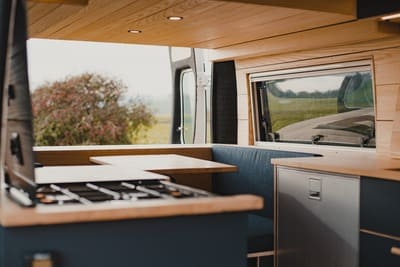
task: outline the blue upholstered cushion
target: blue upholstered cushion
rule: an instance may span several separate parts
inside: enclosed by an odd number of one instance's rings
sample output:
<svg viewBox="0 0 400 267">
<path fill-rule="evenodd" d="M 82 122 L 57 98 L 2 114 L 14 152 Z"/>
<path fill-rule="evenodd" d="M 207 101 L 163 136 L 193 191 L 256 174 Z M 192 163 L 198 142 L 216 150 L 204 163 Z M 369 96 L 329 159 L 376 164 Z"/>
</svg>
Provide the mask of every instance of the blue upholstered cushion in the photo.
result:
<svg viewBox="0 0 400 267">
<path fill-rule="evenodd" d="M 273 227 L 274 205 L 274 169 L 271 163 L 271 158 L 308 157 L 313 156 L 313 154 L 272 150 L 253 147 L 243 147 L 231 145 L 214 145 L 212 148 L 213 160 L 219 162 L 236 165 L 239 171 L 231 173 L 219 173 L 213 175 L 213 191 L 218 194 L 224 195 L 241 194 L 254 194 L 264 197 L 264 207 L 262 210 L 249 213 L 248 222 L 248 252 L 253 252 L 273 250 Z"/>
<path fill-rule="evenodd" d="M 214 145 L 212 148 L 213 160 L 219 162 L 236 165 L 239 171 L 231 173 L 219 173 L 213 175 L 213 191 L 218 194 L 224 195 L 241 194 L 254 194 L 264 197 L 264 209 L 255 213 L 264 217 L 273 218 L 274 196 L 274 169 L 270 159 L 274 158 L 307 157 L 313 156 L 312 154 L 262 149 L 264 148 L 243 147 L 230 145 Z"/>
</svg>

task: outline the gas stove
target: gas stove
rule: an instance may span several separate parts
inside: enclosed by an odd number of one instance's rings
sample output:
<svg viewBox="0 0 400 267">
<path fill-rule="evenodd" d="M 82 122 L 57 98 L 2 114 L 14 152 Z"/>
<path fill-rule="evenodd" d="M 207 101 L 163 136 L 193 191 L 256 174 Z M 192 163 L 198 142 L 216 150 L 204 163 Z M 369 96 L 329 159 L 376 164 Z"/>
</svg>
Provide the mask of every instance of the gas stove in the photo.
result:
<svg viewBox="0 0 400 267">
<path fill-rule="evenodd" d="M 43 205 L 85 204 L 97 203 L 132 202 L 159 199 L 175 199 L 196 198 L 211 197 L 214 195 L 204 190 L 197 189 L 163 180 L 136 180 L 134 181 L 110 182 L 67 183 L 43 185 L 38 188 L 36 192 L 36 204 Z"/>
</svg>

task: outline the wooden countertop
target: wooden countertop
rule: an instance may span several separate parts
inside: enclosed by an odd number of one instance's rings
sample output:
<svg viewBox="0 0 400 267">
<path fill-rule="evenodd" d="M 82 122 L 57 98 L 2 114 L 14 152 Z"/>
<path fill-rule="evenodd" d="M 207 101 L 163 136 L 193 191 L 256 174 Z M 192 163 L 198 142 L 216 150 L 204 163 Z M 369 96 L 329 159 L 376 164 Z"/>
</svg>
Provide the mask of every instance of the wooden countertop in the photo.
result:
<svg viewBox="0 0 400 267">
<path fill-rule="evenodd" d="M 345 152 L 334 154 L 328 154 L 321 157 L 299 158 L 286 158 L 272 159 L 272 163 L 276 165 L 321 171 L 354 175 L 371 177 L 373 178 L 391 180 L 400 182 L 400 160 L 391 158 L 386 156 L 369 153 Z"/>
<path fill-rule="evenodd" d="M 109 221 L 146 218 L 153 218 L 175 216 L 211 214 L 229 212 L 238 212 L 261 209 L 263 205 L 263 199 L 257 196 L 247 195 L 206 197 L 208 198 L 183 199 L 142 200 L 132 202 L 122 201 L 110 203 L 98 203 L 82 205 L 75 204 L 61 206 L 53 205 L 41 205 L 31 208 L 24 208 L 9 199 L 4 192 L 0 192 L 0 224 L 5 227 L 29 226 L 100 221 Z M 96 181 L 107 181 L 141 179 L 168 179 L 168 177 L 159 174 L 143 171 L 143 167 L 146 163 L 142 161 L 141 165 L 126 168 L 116 165 L 67 166 L 37 168 L 35 171 L 36 181 L 42 183 Z M 168 157 L 176 160 L 178 164 L 185 164 L 179 168 L 192 170 L 194 168 L 206 168 L 206 170 L 218 168 L 222 171 L 236 171 L 236 166 L 222 164 L 185 157 Z M 153 164 L 164 164 L 146 155 L 145 159 Z"/>
<path fill-rule="evenodd" d="M 50 206 L 39 206 L 32 208 L 24 208 L 9 199 L 2 193 L 0 199 L 0 224 L 4 227 L 13 227 L 58 224 L 103 221 L 110 221 L 131 219 L 154 218 L 175 216 L 194 215 L 212 214 L 230 212 L 238 212 L 261 209 L 263 206 L 263 198 L 251 195 L 244 195 L 191 199 L 167 200 L 155 200 L 126 203 L 80 205 Z"/>
<path fill-rule="evenodd" d="M 226 164 L 179 155 L 173 154 L 162 154 L 160 155 L 135 155 L 113 156 L 107 156 L 91 157 L 90 160 L 95 163 L 100 164 L 107 164 L 119 167 L 130 168 L 155 172 L 158 173 L 171 175 L 172 174 L 205 173 L 228 172 L 232 172 L 237 171 L 237 166 Z"/>
</svg>

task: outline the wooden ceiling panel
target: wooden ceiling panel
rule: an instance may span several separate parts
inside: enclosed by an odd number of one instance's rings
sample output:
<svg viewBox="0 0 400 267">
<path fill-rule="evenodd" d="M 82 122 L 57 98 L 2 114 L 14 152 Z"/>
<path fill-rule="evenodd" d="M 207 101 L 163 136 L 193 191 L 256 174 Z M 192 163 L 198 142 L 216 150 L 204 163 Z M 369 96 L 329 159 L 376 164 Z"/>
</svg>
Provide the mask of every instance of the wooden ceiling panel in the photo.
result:
<svg viewBox="0 0 400 267">
<path fill-rule="evenodd" d="M 87 40 L 102 41 L 111 41 L 110 36 L 114 35 L 116 31 L 120 31 L 124 35 L 129 35 L 128 30 L 134 22 L 142 20 L 147 20 L 147 23 L 155 23 L 155 21 L 149 21 L 149 18 L 151 18 L 168 8 L 172 7 L 184 1 L 172 0 L 140 0 L 138 1 L 130 1 L 130 4 L 122 7 L 106 14 L 92 23 L 87 23 L 81 26 L 80 21 L 75 22 L 73 27 L 69 27 L 69 33 L 66 34 L 62 31 L 54 34 L 53 36 L 58 38 Z"/>
<path fill-rule="evenodd" d="M 29 17 L 28 15 L 29 35 L 39 38 L 47 38 L 48 36 L 45 32 L 55 27 L 60 23 L 71 16 L 75 14 L 81 10 L 83 6 L 75 5 L 65 5 L 55 4 L 39 3 L 28 10 Z"/>
<path fill-rule="evenodd" d="M 61 5 L 59 4 L 54 4 L 48 5 L 50 4 L 43 5 L 30 2 L 28 2 L 29 22 L 29 27 L 30 29 L 34 29 L 34 25 L 38 20 L 42 19 L 48 15 L 53 11 Z"/>
<path fill-rule="evenodd" d="M 118 0 L 90 0 L 87 6 L 76 6 L 55 4 L 31 3 L 28 7 L 30 37 L 75 40 L 82 40 L 147 44 L 217 48 L 309 29 L 343 22 L 354 19 L 354 16 L 292 8 L 221 1 L 199 0 Z M 183 16 L 183 21 L 170 21 L 165 18 L 172 15 Z M 137 29 L 143 32 L 136 35 L 128 33 L 128 29 Z"/>
<path fill-rule="evenodd" d="M 68 35 L 81 29 L 91 25 L 91 29 L 86 30 L 88 34 L 95 29 L 95 25 L 99 25 L 100 29 L 100 22 L 103 18 L 107 18 L 111 19 L 115 16 L 113 14 L 118 10 L 124 9 L 132 3 L 132 0 L 121 0 L 117 1 L 103 0 L 97 0 L 95 1 L 91 1 L 89 6 L 83 8 L 78 12 L 59 23 L 58 23 L 57 27 L 50 28 L 42 33 L 46 36 L 47 34 L 48 38 L 61 39 L 68 39 Z M 112 23 L 112 21 L 108 21 L 108 23 Z"/>
<path fill-rule="evenodd" d="M 28 0 L 29 2 L 40 3 L 62 4 L 77 5 L 87 5 L 89 0 Z"/>
<path fill-rule="evenodd" d="M 326 1 L 322 0 L 300 0 L 302 1 L 296 0 L 222 0 L 227 1 L 237 2 L 258 4 L 267 5 L 286 7 L 299 9 L 319 11 L 334 13 L 349 15 L 356 15 L 356 11 L 357 1 L 355 0 L 330 0 Z"/>
<path fill-rule="evenodd" d="M 312 28 L 316 28 L 328 25 L 336 24 L 342 22 L 349 21 L 349 17 L 344 17 L 340 20 L 337 14 L 328 13 L 314 12 L 319 14 L 312 15 L 309 11 L 303 12 L 305 11 L 299 12 L 290 16 L 286 16 L 281 19 L 271 20 L 267 20 L 260 23 L 248 24 L 248 21 L 244 21 L 243 24 L 252 26 L 246 28 L 242 26 L 231 27 L 235 29 L 234 34 L 228 35 L 222 35 L 214 39 L 206 40 L 196 43 L 191 44 L 190 46 L 196 47 L 219 48 L 224 47 L 236 42 L 237 36 L 240 36 L 243 41 L 242 43 L 246 42 L 249 40 L 256 40 L 273 37 L 303 31 Z M 286 21 L 283 25 L 282 21 Z M 290 28 L 286 26 L 290 24 Z M 311 28 L 310 25 L 314 25 Z"/>
<path fill-rule="evenodd" d="M 109 36 L 110 40 L 117 40 L 120 42 L 131 42 L 148 43 L 149 39 L 153 43 L 165 45 L 183 46 L 187 46 L 191 40 L 201 35 L 201 31 L 208 28 L 203 24 L 218 23 L 218 20 L 213 20 L 217 15 L 213 16 L 209 15 L 215 10 L 224 5 L 223 3 L 195 0 L 197 1 L 186 1 L 157 13 L 139 20 L 129 22 L 130 28 L 143 30 L 140 35 L 128 34 L 126 27 L 116 28 L 114 32 Z M 181 21 L 169 21 L 166 17 L 174 15 L 183 16 L 185 20 Z M 207 21 L 201 18 L 207 15 Z"/>
<path fill-rule="evenodd" d="M 150 38 L 159 43 L 167 43 L 171 35 L 178 37 L 174 41 L 176 46 L 177 43 L 182 43 L 187 46 L 201 42 L 207 42 L 207 41 L 226 36 L 238 37 L 237 32 L 241 29 L 243 29 L 250 25 L 258 23 L 263 20 L 271 21 L 295 14 L 300 11 L 296 10 L 290 10 L 287 14 L 279 13 L 278 16 L 274 7 L 267 10 L 260 10 L 254 9 L 254 6 L 250 5 L 245 6 L 234 3 L 229 3 L 219 4 L 214 2 L 212 3 L 207 2 L 202 5 L 209 8 L 203 10 L 203 12 L 196 12 L 190 11 L 184 19 L 184 23 L 178 22 L 173 22 L 174 27 L 169 27 L 163 32 L 155 34 L 149 33 L 149 38 Z M 217 27 L 210 27 L 210 25 L 220 25 Z M 240 8 L 240 12 L 236 11 Z M 145 36 L 146 32 L 142 35 Z"/>
</svg>

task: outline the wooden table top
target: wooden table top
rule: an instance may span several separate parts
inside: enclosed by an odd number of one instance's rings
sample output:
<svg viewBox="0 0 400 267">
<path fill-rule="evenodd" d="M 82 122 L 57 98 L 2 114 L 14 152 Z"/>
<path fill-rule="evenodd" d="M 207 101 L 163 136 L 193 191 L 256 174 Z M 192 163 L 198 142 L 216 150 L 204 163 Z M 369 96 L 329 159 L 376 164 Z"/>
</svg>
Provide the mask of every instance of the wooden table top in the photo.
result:
<svg viewBox="0 0 400 267">
<path fill-rule="evenodd" d="M 100 164 L 107 164 L 121 167 L 138 169 L 147 171 L 151 171 L 163 174 L 177 174 L 200 173 L 234 172 L 238 170 L 236 166 L 205 160 L 184 156 L 173 154 L 161 154 L 159 155 L 139 155 L 117 156 L 107 156 L 91 157 L 90 160 L 95 163 Z"/>
<path fill-rule="evenodd" d="M 64 183 L 89 182 L 118 181 L 125 180 L 123 181 L 139 180 L 169 180 L 169 177 L 156 173 L 134 169 L 124 169 L 111 165 L 83 165 L 81 166 L 48 166 L 39 168 L 35 168 L 35 180 L 37 184 Z"/>
</svg>

